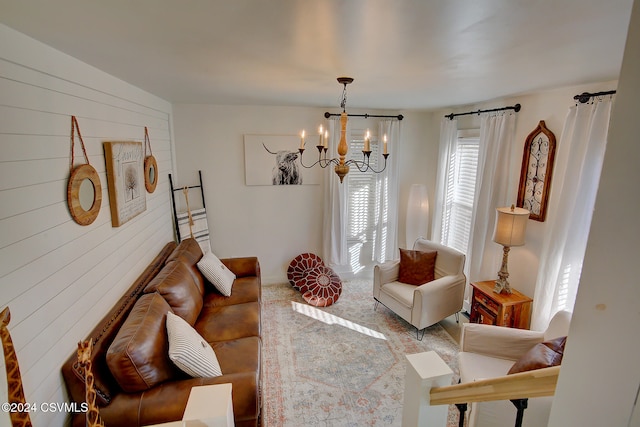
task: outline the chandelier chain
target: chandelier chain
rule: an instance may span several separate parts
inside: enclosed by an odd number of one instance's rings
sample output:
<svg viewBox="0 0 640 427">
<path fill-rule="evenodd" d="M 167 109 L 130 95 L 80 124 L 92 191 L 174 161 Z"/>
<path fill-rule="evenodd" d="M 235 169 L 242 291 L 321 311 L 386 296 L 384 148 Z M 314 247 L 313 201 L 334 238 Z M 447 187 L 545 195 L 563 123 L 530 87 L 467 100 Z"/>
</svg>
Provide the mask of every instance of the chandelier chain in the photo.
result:
<svg viewBox="0 0 640 427">
<path fill-rule="evenodd" d="M 347 83 L 344 83 L 343 91 L 342 93 L 341 102 L 340 106 L 342 107 L 344 113 L 345 111 L 346 113 L 347 90 Z"/>
</svg>

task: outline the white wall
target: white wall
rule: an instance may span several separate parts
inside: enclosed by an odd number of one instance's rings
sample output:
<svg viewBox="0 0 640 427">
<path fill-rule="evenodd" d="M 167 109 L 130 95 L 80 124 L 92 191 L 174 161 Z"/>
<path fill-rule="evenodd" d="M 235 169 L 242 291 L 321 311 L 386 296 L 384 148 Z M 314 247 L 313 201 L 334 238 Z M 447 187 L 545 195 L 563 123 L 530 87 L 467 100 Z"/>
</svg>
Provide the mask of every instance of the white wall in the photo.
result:
<svg viewBox="0 0 640 427">
<path fill-rule="evenodd" d="M 529 133 L 535 129 L 540 120 L 544 120 L 547 127 L 555 134 L 557 146 L 561 143 L 561 136 L 564 123 L 569 107 L 575 103 L 572 96 L 584 92 L 596 92 L 616 89 L 617 81 L 610 81 L 598 83 L 567 87 L 510 97 L 453 109 L 439 111 L 433 118 L 434 122 L 439 122 L 444 114 L 494 108 L 521 103 L 521 110 L 517 115 L 514 143 L 511 151 L 510 192 L 512 203 L 516 204 L 524 144 Z M 547 214 L 547 220 L 543 222 L 528 220 L 525 246 L 511 248 L 509 256 L 509 280 L 512 286 L 530 297 L 534 297 L 540 256 L 549 218 Z M 490 271 L 492 265 L 496 273 L 494 277 L 470 277 L 471 280 L 490 280 L 496 278 L 502 259 L 502 246 L 493 244 L 485 250 L 484 263 Z M 561 171 L 554 169 L 549 200 L 549 205 L 556 203 L 559 196 L 554 190 L 560 187 Z M 479 128 L 479 119 L 477 115 L 459 116 L 459 129 Z M 556 164 L 560 161 L 556 155 Z"/>
<path fill-rule="evenodd" d="M 322 205 L 322 186 L 282 187 L 257 187 L 244 185 L 244 156 L 243 137 L 244 133 L 296 135 L 302 128 L 315 129 L 322 120 L 322 115 L 327 108 L 190 105 L 174 105 L 174 117 L 179 185 L 195 184 L 199 168 L 203 173 L 213 250 L 223 256 L 237 256 L 252 254 L 260 257 L 265 282 L 283 281 L 289 261 L 302 251 L 321 253 Z M 414 183 L 426 184 L 433 214 L 440 121 L 445 114 L 519 104 L 523 106 L 518 115 L 511 164 L 511 199 L 516 202 L 525 139 L 541 119 L 554 132 L 559 145 L 565 117 L 576 93 L 616 89 L 617 81 L 609 81 L 584 85 L 565 87 L 433 112 L 403 112 L 399 210 L 398 238 L 400 247 L 407 247 L 404 230 L 409 186 Z M 528 224 L 526 246 L 512 248 L 509 259 L 510 281 L 515 288 L 527 295 L 534 297 L 540 254 L 547 223 L 530 220 Z M 502 247 L 496 244 L 486 249 L 485 263 L 497 273 L 500 267 Z M 479 127 L 478 115 L 458 117 L 460 129 Z M 553 188 L 559 187 L 560 173 L 556 171 L 552 182 L 549 204 L 558 200 Z M 471 280 L 487 280 L 493 277 L 480 277 Z"/>
<path fill-rule="evenodd" d="M 640 132 L 637 103 L 640 95 L 640 4 L 637 0 L 633 8 L 617 96 L 612 111 L 608 141 L 583 269 L 572 322 L 549 424 L 551 426 L 640 426 L 637 406 L 635 418 L 630 422 L 640 384 L 640 371 L 638 361 L 640 350 L 638 327 L 640 323 L 638 271 L 640 228 L 638 217 L 640 206 L 638 195 L 640 147 L 638 136 Z"/>
<path fill-rule="evenodd" d="M 283 186 L 245 186 L 244 146 L 243 134 L 297 135 L 303 128 L 310 132 L 325 120 L 323 114 L 328 109 L 301 107 L 187 105 L 174 105 L 174 116 L 178 178 L 178 186 L 196 183 L 198 170 L 202 170 L 212 250 L 221 257 L 254 255 L 259 257 L 265 283 L 286 280 L 286 269 L 293 258 L 303 252 L 322 253 L 323 194 L 321 185 Z M 408 196 L 408 188 L 412 181 L 427 178 L 435 166 L 435 158 L 422 159 L 428 124 L 428 115 L 421 113 L 406 113 L 402 124 L 402 160 L 400 207 L 401 230 L 404 230 L 404 210 Z M 399 234 L 404 245 L 404 231 Z M 322 173 L 333 173 L 326 170 Z"/>
<path fill-rule="evenodd" d="M 167 177 L 172 168 L 171 105 L 166 102 L 0 24 L 0 150 L 2 154 L 0 162 L 0 308 L 10 306 L 12 319 L 9 326 L 19 360 L 27 402 L 65 402 L 66 392 L 60 372 L 61 364 L 77 350 L 77 345 L 130 285 L 165 243 L 173 239 Z M 157 189 L 153 194 L 147 194 L 147 211 L 118 228 L 112 228 L 102 143 L 106 140 L 143 140 L 145 125 L 149 128 L 153 151 L 160 171 Z M 91 164 L 99 173 L 103 194 L 101 210 L 95 223 L 81 227 L 72 220 L 66 204 L 66 186 L 69 175 L 71 114 L 77 116 Z M 38 412 L 32 414 L 33 425 L 63 425 L 66 415 Z M 7 401 L 6 386 L 0 386 L 0 401 Z M 76 159 L 82 158 L 79 142 L 76 136 Z M 7 425 L 8 418 L 0 418 L 0 425 Z"/>
</svg>

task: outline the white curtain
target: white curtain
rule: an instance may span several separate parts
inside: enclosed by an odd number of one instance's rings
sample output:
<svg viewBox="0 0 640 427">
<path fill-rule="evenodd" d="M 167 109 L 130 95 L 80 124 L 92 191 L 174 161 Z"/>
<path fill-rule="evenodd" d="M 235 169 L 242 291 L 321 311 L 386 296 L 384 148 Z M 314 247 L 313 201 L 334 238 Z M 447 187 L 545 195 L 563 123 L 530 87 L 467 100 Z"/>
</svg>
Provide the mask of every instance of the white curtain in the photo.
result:
<svg viewBox="0 0 640 427">
<path fill-rule="evenodd" d="M 442 228 L 444 220 L 444 209 L 446 205 L 447 184 L 450 180 L 449 174 L 450 170 L 449 166 L 455 149 L 457 138 L 457 130 L 458 121 L 455 119 L 451 120 L 447 118 L 442 118 L 440 128 L 440 135 L 438 167 L 436 186 L 436 190 L 432 228 L 432 234 L 431 241 L 440 242 L 442 238 Z M 406 242 L 407 246 L 410 247 L 414 242 Z"/>
<path fill-rule="evenodd" d="M 399 258 L 397 237 L 398 195 L 399 190 L 398 175 L 398 168 L 400 148 L 400 122 L 396 120 L 381 120 L 378 126 L 378 142 L 379 146 L 377 164 L 384 165 L 383 148 L 383 136 L 387 136 L 388 157 L 385 172 L 376 175 L 376 204 L 374 245 L 374 260 L 379 263 Z"/>
<path fill-rule="evenodd" d="M 496 208 L 514 204 L 516 200 L 509 200 L 509 184 L 512 179 L 510 175 L 510 153 L 514 138 L 516 117 L 516 113 L 503 113 L 494 115 L 483 115 L 481 119 L 478 164 L 474 202 L 474 209 L 471 222 L 469 249 L 467 260 L 468 273 L 467 277 L 471 281 L 486 280 L 487 277 L 495 277 L 501 263 L 502 255 L 502 247 L 492 241 L 493 228 L 495 222 Z"/>
<path fill-rule="evenodd" d="M 334 166 L 330 165 L 323 173 L 324 200 L 323 225 L 323 258 L 326 263 L 333 266 L 348 265 L 347 232 L 348 225 L 346 191 L 349 174 L 343 178 L 345 183 L 341 184 L 338 176 L 333 170 Z M 337 157 L 337 147 L 339 143 L 341 134 L 340 117 L 333 118 L 329 120 L 330 139 L 328 144 L 327 157 L 332 158 Z M 349 123 L 347 123 L 346 136 L 347 142 L 351 140 Z"/>
<path fill-rule="evenodd" d="M 612 99 L 607 97 L 588 104 L 579 104 L 570 108 L 565 122 L 556 157 L 555 174 L 550 197 L 547 229 L 543 243 L 532 313 L 532 329 L 545 330 L 552 316 L 558 311 L 564 310 L 572 311 L 578 287 L 602 165 L 603 161 L 607 138 Z"/>
</svg>

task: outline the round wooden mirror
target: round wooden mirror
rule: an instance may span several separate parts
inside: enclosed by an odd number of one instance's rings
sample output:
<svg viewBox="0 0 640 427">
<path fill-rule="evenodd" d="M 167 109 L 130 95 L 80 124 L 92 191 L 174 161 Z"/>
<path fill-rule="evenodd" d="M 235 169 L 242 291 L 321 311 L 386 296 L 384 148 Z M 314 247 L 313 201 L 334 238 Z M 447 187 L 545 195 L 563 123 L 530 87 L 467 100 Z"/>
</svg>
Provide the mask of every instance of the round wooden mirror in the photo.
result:
<svg viewBox="0 0 640 427">
<path fill-rule="evenodd" d="M 67 191 L 67 202 L 72 217 L 79 225 L 88 225 L 95 221 L 100 211 L 102 196 L 100 180 L 95 168 L 88 164 L 83 164 L 73 169 L 68 182 Z"/>
<path fill-rule="evenodd" d="M 156 189 L 157 183 L 158 170 L 157 163 L 153 155 L 145 157 L 144 163 L 144 169 L 145 185 L 146 189 L 149 193 L 153 193 Z"/>
</svg>

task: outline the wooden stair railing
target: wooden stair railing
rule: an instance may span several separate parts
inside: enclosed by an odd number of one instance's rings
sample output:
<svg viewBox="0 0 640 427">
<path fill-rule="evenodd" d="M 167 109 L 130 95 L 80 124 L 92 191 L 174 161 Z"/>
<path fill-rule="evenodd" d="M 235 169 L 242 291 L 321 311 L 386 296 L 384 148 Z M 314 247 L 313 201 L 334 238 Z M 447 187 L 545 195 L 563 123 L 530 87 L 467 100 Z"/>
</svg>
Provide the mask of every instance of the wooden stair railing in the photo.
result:
<svg viewBox="0 0 640 427">
<path fill-rule="evenodd" d="M 559 365 L 495 378 L 482 380 L 445 387 L 431 388 L 430 393 L 430 401 L 432 405 L 449 404 L 455 404 L 460 413 L 459 427 L 464 427 L 467 404 L 473 402 L 477 402 L 501 400 L 510 400 L 517 409 L 515 427 L 522 427 L 524 412 L 528 405 L 528 398 L 554 395 L 560 369 Z"/>
<path fill-rule="evenodd" d="M 560 369 L 559 365 L 505 376 L 449 386 L 432 388 L 430 392 L 430 405 L 439 405 L 501 400 L 510 400 L 554 395 Z"/>
<path fill-rule="evenodd" d="M 517 411 L 515 426 L 521 426 L 524 414 L 529 398 L 548 396 L 554 396 L 560 370 L 560 366 L 540 369 L 489 379 L 480 380 L 464 384 L 450 385 L 454 372 L 435 351 L 406 355 L 408 361 L 406 373 L 402 426 L 431 425 L 438 426 L 447 424 L 448 406 L 454 404 L 460 411 L 459 426 L 464 426 L 467 403 L 488 401 L 509 400 L 515 405 Z"/>
</svg>

